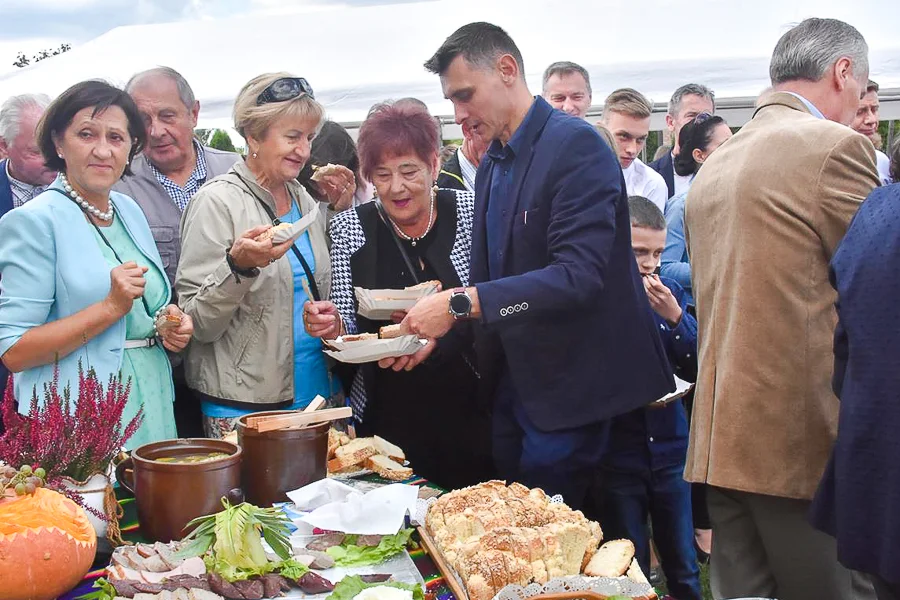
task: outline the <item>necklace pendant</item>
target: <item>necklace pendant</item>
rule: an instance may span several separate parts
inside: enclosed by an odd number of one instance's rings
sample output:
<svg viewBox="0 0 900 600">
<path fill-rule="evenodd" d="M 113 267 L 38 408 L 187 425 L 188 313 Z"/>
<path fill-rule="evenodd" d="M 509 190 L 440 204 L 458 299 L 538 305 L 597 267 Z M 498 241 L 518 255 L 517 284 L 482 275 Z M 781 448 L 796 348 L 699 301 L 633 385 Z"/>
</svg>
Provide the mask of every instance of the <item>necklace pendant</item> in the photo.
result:
<svg viewBox="0 0 900 600">
<path fill-rule="evenodd" d="M 417 242 L 416 240 L 412 240 L 411 244 L 414 248 L 416 246 Z"/>
</svg>

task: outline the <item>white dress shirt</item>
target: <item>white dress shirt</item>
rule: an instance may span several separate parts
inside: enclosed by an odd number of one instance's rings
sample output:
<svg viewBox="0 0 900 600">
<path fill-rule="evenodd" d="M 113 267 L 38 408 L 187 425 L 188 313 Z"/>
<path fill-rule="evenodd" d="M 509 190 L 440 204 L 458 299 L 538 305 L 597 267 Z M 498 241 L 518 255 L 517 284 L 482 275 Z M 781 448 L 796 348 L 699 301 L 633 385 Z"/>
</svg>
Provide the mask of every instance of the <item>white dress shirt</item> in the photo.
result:
<svg viewBox="0 0 900 600">
<path fill-rule="evenodd" d="M 683 176 L 674 171 L 674 166 L 673 169 L 674 191 L 675 192 L 673 198 L 687 192 L 694 176 L 694 174 Z M 675 158 L 673 154 L 673 163 Z"/>
<path fill-rule="evenodd" d="M 883 186 L 884 185 L 889 185 L 892 181 L 890 174 L 890 159 L 886 154 L 876 149 L 876 157 L 878 174 Z"/>
<path fill-rule="evenodd" d="M 457 151 L 457 155 L 460 166 L 461 173 L 464 181 L 464 185 L 469 192 L 474 192 L 475 180 L 478 167 L 472 163 L 465 155 L 460 147 Z"/>
<path fill-rule="evenodd" d="M 644 197 L 653 202 L 664 213 L 668 196 L 668 188 L 663 177 L 640 160 L 636 158 L 628 168 L 623 170 L 628 196 L 636 195 Z"/>
</svg>

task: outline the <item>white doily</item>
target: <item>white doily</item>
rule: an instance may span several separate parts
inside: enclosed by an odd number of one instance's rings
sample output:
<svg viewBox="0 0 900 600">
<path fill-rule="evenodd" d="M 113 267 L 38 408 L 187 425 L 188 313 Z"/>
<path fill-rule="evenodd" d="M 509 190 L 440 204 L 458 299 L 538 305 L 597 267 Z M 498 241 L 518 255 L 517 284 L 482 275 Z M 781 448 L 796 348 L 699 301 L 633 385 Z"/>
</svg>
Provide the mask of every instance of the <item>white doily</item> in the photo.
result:
<svg viewBox="0 0 900 600">
<path fill-rule="evenodd" d="M 430 506 L 436 502 L 437 498 L 431 497 L 433 498 L 423 499 L 421 498 L 417 499 L 415 514 L 410 516 L 410 521 L 413 526 L 424 526 L 426 521 L 426 515 Z"/>
<path fill-rule="evenodd" d="M 604 577 L 596 578 L 581 576 L 569 576 L 561 578 L 554 579 L 544 585 L 533 583 L 525 587 L 518 585 L 509 585 L 504 588 L 496 595 L 494 600 L 525 600 L 538 595 L 590 590 L 606 596 L 612 596 L 619 595 L 631 597 L 648 597 L 654 594 L 653 588 L 648 584 L 637 583 L 625 577 L 611 578 Z"/>
<path fill-rule="evenodd" d="M 554 504 L 564 504 L 564 500 L 562 496 L 563 495 L 558 494 L 551 496 L 549 499 L 549 503 Z"/>
</svg>

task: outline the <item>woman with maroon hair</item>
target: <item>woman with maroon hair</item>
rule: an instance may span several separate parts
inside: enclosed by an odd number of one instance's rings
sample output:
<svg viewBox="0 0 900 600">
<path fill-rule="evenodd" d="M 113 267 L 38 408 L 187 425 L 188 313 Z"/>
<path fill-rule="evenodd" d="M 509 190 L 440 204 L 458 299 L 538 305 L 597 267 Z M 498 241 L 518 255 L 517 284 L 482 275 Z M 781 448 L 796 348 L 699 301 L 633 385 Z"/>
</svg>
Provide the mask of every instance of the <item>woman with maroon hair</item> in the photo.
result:
<svg viewBox="0 0 900 600">
<path fill-rule="evenodd" d="M 306 328 L 310 335 L 331 340 L 344 333 L 377 332 L 386 322 L 371 321 L 358 315 L 354 287 L 370 289 L 399 289 L 429 280 L 439 280 L 445 290 L 468 284 L 474 196 L 469 192 L 437 188 L 434 182 L 439 172 L 438 130 L 428 112 L 410 103 L 387 103 L 375 106 L 359 131 L 358 145 L 362 178 L 373 183 L 377 200 L 335 216 L 330 224 L 333 281 L 330 300 L 306 304 Z M 442 345 L 421 366 L 409 371 L 381 369 L 374 363 L 348 367 L 345 380 L 360 433 L 377 434 L 403 447 L 416 473 L 446 488 L 458 488 L 490 478 L 489 417 L 475 401 L 477 376 L 467 357 Z"/>
</svg>

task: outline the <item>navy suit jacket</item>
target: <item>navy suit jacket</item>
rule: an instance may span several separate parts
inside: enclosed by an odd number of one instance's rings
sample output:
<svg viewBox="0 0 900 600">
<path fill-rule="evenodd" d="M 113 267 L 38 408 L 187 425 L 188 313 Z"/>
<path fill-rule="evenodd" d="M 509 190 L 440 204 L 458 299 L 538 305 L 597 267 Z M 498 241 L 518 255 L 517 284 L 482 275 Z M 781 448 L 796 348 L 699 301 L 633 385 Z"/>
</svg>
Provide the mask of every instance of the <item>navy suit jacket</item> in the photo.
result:
<svg viewBox="0 0 900 600">
<path fill-rule="evenodd" d="M 507 198 L 490 199 L 494 161 L 486 154 L 477 173 L 470 276 L 470 284 L 477 287 L 482 314 L 481 331 L 488 336 L 477 343 L 481 368 L 501 372 L 504 358 L 518 398 L 531 421 L 542 430 L 554 431 L 595 423 L 647 404 L 674 389 L 674 384 L 631 249 L 629 214 L 624 180 L 615 156 L 587 121 L 568 116 L 538 97 L 513 167 L 515 176 Z M 486 218 L 487 205 L 490 201 L 502 203 L 502 241 L 494 246 L 502 249 L 502 272 L 492 282 L 489 275 Z"/>
<path fill-rule="evenodd" d="M 900 290 L 900 279 L 896 278 L 895 265 L 900 252 L 900 183 L 875 189 L 861 205 L 831 262 L 831 281 L 838 293 L 837 303 L 838 323 L 835 331 L 833 388 L 840 401 L 837 440 L 811 509 L 812 525 L 836 537 L 838 560 L 848 568 L 874 574 L 895 584 L 900 583 L 900 466 L 897 459 L 900 454 L 900 406 L 897 402 L 897 391 L 900 386 L 900 329 L 897 324 L 895 303 Z"/>
<path fill-rule="evenodd" d="M 8 176 L 7 175 L 7 159 L 0 161 L 0 218 L 14 208 L 12 193 Z M 0 364 L 0 390 L 0 394 L 5 392 L 8 375 L 8 371 L 1 361 Z M 2 431 L 2 419 L 0 419 L 0 431 Z"/>
<path fill-rule="evenodd" d="M 661 158 L 650 163 L 649 166 L 661 175 L 665 181 L 668 189 L 669 199 L 675 195 L 674 168 L 671 151 L 665 153 Z"/>
</svg>

